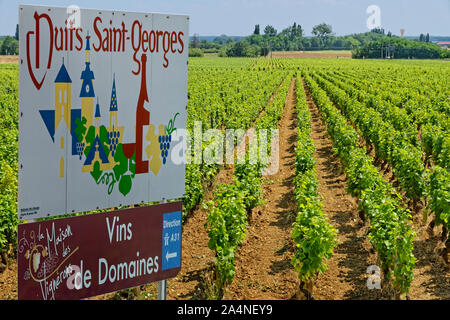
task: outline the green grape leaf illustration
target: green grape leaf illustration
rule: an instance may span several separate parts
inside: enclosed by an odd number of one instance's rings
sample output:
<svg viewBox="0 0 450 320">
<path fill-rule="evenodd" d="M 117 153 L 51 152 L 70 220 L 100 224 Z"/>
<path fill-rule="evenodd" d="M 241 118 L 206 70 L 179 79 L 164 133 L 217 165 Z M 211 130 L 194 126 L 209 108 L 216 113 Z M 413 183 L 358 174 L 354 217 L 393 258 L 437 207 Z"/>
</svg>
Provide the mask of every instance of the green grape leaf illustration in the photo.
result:
<svg viewBox="0 0 450 320">
<path fill-rule="evenodd" d="M 92 146 L 94 142 L 95 138 L 95 128 L 94 126 L 90 126 L 88 130 L 85 138 L 86 142 L 86 147 L 84 151 L 85 156 L 87 157 Z"/>
<path fill-rule="evenodd" d="M 98 181 L 100 178 L 102 174 L 102 171 L 100 169 L 100 165 L 99 161 L 95 161 L 93 168 L 93 172 L 92 170 L 91 175 L 93 177 L 95 181 Z"/>
<path fill-rule="evenodd" d="M 75 131 L 77 138 L 78 142 L 82 142 L 85 134 L 86 134 L 87 129 L 85 125 L 86 125 L 87 121 L 85 117 L 81 118 L 83 119 L 77 118 L 76 117 L 75 122 L 76 126 Z"/>
<path fill-rule="evenodd" d="M 114 159 L 117 164 L 113 169 L 116 181 L 119 181 L 119 191 L 125 196 L 131 191 L 132 185 L 132 180 L 135 176 L 135 152 L 131 159 L 126 158 L 123 152 L 122 144 L 119 144 L 115 155 Z"/>
</svg>

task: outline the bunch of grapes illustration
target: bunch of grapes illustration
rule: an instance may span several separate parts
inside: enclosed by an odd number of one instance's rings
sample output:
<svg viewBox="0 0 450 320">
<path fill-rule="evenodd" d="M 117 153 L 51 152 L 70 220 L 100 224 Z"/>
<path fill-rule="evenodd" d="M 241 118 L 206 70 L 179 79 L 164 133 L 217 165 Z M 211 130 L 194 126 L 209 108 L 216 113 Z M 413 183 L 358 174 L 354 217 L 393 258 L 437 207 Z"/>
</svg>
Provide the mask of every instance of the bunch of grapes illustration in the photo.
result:
<svg viewBox="0 0 450 320">
<path fill-rule="evenodd" d="M 118 143 L 119 145 L 120 131 L 112 130 L 114 131 L 108 132 L 108 141 L 110 148 L 110 152 L 111 152 L 113 157 L 114 157 L 117 149 Z"/>
<path fill-rule="evenodd" d="M 78 154 L 80 161 L 82 158 L 85 147 L 85 143 L 78 142 L 77 141 L 76 146 L 77 156 Z"/>
<path fill-rule="evenodd" d="M 163 135 L 158 137 L 158 140 L 160 144 L 161 156 L 163 160 L 163 164 L 166 164 L 168 155 L 168 152 L 170 148 L 170 144 L 172 139 L 172 135 Z"/>
<path fill-rule="evenodd" d="M 166 164 L 169 153 L 170 146 L 172 141 L 172 133 L 177 130 L 174 126 L 174 125 L 176 118 L 179 114 L 180 113 L 176 113 L 173 119 L 170 120 L 168 125 L 165 129 L 166 134 L 161 135 L 158 137 L 158 141 L 160 145 L 160 148 L 162 160 L 164 165 Z"/>
</svg>

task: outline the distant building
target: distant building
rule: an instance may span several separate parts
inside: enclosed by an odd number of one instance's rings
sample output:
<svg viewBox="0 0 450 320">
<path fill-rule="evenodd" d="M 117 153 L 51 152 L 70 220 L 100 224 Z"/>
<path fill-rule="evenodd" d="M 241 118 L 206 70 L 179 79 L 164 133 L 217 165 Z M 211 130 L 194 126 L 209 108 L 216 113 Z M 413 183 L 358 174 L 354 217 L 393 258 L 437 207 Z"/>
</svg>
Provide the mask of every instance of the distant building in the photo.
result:
<svg viewBox="0 0 450 320">
<path fill-rule="evenodd" d="M 435 44 L 439 45 L 441 48 L 445 49 L 449 49 L 450 47 L 450 41 L 440 41 Z"/>
</svg>

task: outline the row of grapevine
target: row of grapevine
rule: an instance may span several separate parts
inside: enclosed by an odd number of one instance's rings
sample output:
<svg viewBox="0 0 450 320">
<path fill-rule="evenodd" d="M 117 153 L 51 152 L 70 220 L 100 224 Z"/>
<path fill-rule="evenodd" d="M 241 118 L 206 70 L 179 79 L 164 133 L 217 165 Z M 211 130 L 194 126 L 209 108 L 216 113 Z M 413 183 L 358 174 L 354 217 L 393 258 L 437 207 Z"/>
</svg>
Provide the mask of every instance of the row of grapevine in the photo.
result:
<svg viewBox="0 0 450 320">
<path fill-rule="evenodd" d="M 248 219 L 252 209 L 261 203 L 262 195 L 261 178 L 264 165 L 259 160 L 255 163 L 249 159 L 250 149 L 245 153 L 246 163 L 235 165 L 232 184 L 219 184 L 214 199 L 206 204 L 208 215 L 206 226 L 209 237 L 208 247 L 215 252 L 215 283 L 219 298 L 223 293 L 224 287 L 233 281 L 235 272 L 235 254 L 239 246 L 245 238 Z M 274 98 L 256 120 L 256 128 L 261 129 L 276 128 L 284 107 L 290 82 L 288 75 L 285 79 Z M 258 145 L 250 142 L 248 147 L 258 149 Z"/>
<path fill-rule="evenodd" d="M 325 92 L 318 85 L 307 73 L 305 78 L 314 100 L 321 112 L 323 121 L 327 124 L 327 130 L 334 144 L 334 148 L 344 164 L 348 181 L 348 190 L 360 199 L 360 205 L 370 222 L 370 230 L 369 239 L 377 252 L 386 282 L 392 282 L 395 293 L 398 297 L 403 296 L 408 292 L 413 278 L 413 269 L 415 265 L 415 258 L 413 254 L 413 242 L 414 233 L 410 224 L 411 218 L 409 211 L 401 206 L 401 197 L 390 184 L 383 177 L 372 163 L 372 159 L 367 155 L 365 150 L 358 146 L 358 133 L 348 124 L 346 119 L 332 103 Z"/>
<path fill-rule="evenodd" d="M 296 109 L 297 113 L 298 131 L 297 135 L 295 177 L 294 181 L 297 206 L 297 214 L 295 223 L 293 224 L 292 237 L 296 245 L 296 250 L 291 262 L 300 280 L 300 289 L 309 299 L 312 294 L 312 283 L 318 273 L 324 273 L 327 268 L 326 260 L 332 257 L 333 249 L 337 244 L 337 236 L 336 231 L 330 223 L 326 214 L 323 212 L 321 199 L 318 190 L 318 181 L 315 166 L 314 152 L 315 146 L 311 136 L 311 117 L 306 102 L 306 97 L 300 75 L 297 79 Z"/>
<path fill-rule="evenodd" d="M 6 249 L 8 249 L 8 245 L 16 243 L 16 227 L 18 222 L 17 215 L 17 190 L 18 184 L 17 177 L 18 155 L 18 66 L 0 66 L 0 253 Z"/>
</svg>

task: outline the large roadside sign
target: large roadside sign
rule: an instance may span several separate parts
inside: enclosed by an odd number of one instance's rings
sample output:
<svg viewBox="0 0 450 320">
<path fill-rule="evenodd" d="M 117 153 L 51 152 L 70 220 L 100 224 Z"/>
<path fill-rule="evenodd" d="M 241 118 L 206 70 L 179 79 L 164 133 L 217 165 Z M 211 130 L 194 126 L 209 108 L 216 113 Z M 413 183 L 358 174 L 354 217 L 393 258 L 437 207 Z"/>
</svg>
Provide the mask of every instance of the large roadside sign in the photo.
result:
<svg viewBox="0 0 450 320">
<path fill-rule="evenodd" d="M 137 204 L 180 198 L 184 195 L 185 166 L 183 161 L 174 161 L 174 157 L 184 157 L 177 152 L 172 152 L 181 138 L 178 132 L 186 128 L 188 51 L 188 17 L 184 15 L 121 12 L 115 11 L 21 5 L 19 11 L 20 56 L 19 75 L 19 220 L 25 220 Z"/>
<path fill-rule="evenodd" d="M 165 204 L 90 215 L 24 224 L 19 225 L 18 234 L 18 299 L 60 300 L 79 299 L 99 295 L 173 277 L 181 270 L 181 242 L 182 202 Z"/>
<path fill-rule="evenodd" d="M 181 267 L 182 202 L 167 202 L 184 196 L 185 175 L 184 144 L 187 117 L 188 17 L 184 15 L 141 13 L 20 5 L 19 10 L 19 197 L 18 211 L 19 219 L 29 221 L 18 226 L 18 299 L 79 299 L 175 277 Z M 35 222 L 29 220 L 117 207 L 132 205 L 130 209 Z M 154 206 L 138 206 L 152 202 L 165 202 Z"/>
</svg>

